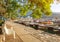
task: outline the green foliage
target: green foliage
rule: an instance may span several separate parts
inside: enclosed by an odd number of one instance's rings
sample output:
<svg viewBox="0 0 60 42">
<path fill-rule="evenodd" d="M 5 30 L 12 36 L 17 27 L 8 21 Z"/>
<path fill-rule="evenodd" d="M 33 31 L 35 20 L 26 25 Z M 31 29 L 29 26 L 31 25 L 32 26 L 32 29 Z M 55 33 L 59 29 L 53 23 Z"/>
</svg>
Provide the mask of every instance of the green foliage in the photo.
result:
<svg viewBox="0 0 60 42">
<path fill-rule="evenodd" d="M 53 3 L 53 0 L 28 0 L 30 1 L 35 4 L 36 4 L 36 6 L 40 7 L 41 11 L 44 13 L 46 14 L 44 15 L 51 15 L 50 4 Z"/>
<path fill-rule="evenodd" d="M 1 15 L 2 13 L 4 17 L 9 18 L 16 18 L 19 13 L 21 16 L 26 16 L 27 12 L 30 10 L 32 10 L 32 12 L 31 16 L 34 18 L 40 18 L 41 17 L 43 13 L 48 16 L 50 16 L 51 15 L 50 4 L 53 3 L 53 0 L 22 0 L 24 1 L 20 0 L 0 0 L 0 5 L 1 3 L 0 8 L 1 6 L 3 10 L 4 8 L 4 12 L 1 12 L 1 9 L 0 11 Z M 21 10 L 18 12 L 17 14 L 17 10 Z M 21 5 L 22 2 L 23 5 Z"/>
<path fill-rule="evenodd" d="M 34 18 L 40 18 L 42 15 L 41 9 L 39 8 L 35 8 L 31 16 Z"/>
<path fill-rule="evenodd" d="M 5 11 L 3 16 L 7 18 L 8 18 L 15 17 L 12 15 L 18 14 L 17 13 L 16 9 L 17 11 L 19 7 L 20 9 L 20 6 L 16 0 L 1 0 L 0 3 L 2 1 L 1 7 L 4 7 L 2 9 L 6 8 L 5 9 L 4 11 Z M 3 14 L 2 12 L 1 14 Z M 15 13 L 16 14 L 14 14 L 14 13 Z M 11 14 L 11 17 L 10 16 Z"/>
<path fill-rule="evenodd" d="M 21 7 L 20 10 L 20 15 L 22 16 L 26 16 L 28 9 L 25 5 L 24 7 Z"/>
</svg>

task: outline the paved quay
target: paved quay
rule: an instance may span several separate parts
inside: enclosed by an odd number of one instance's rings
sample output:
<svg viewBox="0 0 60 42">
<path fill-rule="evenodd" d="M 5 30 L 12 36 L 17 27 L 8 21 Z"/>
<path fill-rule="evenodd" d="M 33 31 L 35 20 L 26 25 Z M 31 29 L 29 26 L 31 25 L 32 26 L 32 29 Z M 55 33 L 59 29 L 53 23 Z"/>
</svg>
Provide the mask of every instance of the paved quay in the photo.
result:
<svg viewBox="0 0 60 42">
<path fill-rule="evenodd" d="M 12 25 L 17 35 L 21 38 L 23 42 L 41 42 L 41 41 L 30 34 L 30 32 L 26 31 L 25 28 L 29 28 L 22 25 L 10 22 L 9 22 L 6 24 Z"/>
<path fill-rule="evenodd" d="M 7 21 L 6 24 L 12 26 L 14 30 L 18 36 L 18 38 L 22 40 L 22 41 L 19 42 L 60 42 L 60 36 L 56 35 L 57 34 L 52 34 L 45 32 L 41 30 L 36 30 L 30 27 L 29 27 L 19 24 L 13 22 Z"/>
<path fill-rule="evenodd" d="M 16 33 L 16 39 L 10 38 L 10 40 L 8 36 L 7 39 L 4 41 L 3 41 L 3 37 L 2 39 L 3 35 L 0 35 L 0 42 L 18 42 L 23 42 Z"/>
</svg>

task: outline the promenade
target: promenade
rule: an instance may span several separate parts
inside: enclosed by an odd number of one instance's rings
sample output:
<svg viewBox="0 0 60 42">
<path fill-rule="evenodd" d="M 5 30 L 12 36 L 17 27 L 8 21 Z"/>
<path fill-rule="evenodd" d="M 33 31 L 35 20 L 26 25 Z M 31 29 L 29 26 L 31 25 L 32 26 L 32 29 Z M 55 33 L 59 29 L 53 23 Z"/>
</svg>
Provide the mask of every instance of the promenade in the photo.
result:
<svg viewBox="0 0 60 42">
<path fill-rule="evenodd" d="M 16 34 L 16 40 L 10 40 L 9 38 L 9 41 L 7 40 L 5 41 L 11 42 L 13 41 L 14 42 L 60 42 L 60 36 L 56 35 L 57 34 L 52 34 L 45 32 L 41 30 L 36 30 L 30 27 L 25 26 L 20 24 L 9 21 L 7 21 L 6 24 L 13 27 L 14 30 Z"/>
</svg>

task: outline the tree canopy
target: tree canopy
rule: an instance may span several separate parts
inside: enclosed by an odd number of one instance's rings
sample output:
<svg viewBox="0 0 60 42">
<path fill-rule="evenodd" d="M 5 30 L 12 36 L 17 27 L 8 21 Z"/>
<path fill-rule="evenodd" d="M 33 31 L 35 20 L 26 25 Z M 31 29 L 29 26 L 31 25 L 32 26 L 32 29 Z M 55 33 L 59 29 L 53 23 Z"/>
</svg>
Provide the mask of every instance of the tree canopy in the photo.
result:
<svg viewBox="0 0 60 42">
<path fill-rule="evenodd" d="M 4 16 L 2 17 L 10 18 L 14 18 L 18 17 L 18 15 L 22 16 L 26 16 L 29 10 L 33 11 L 31 12 L 33 13 L 29 15 L 34 18 L 39 18 L 43 15 L 42 14 L 48 15 L 47 16 L 51 15 L 51 13 L 50 4 L 53 3 L 53 0 L 0 0 L 0 15 Z"/>
</svg>

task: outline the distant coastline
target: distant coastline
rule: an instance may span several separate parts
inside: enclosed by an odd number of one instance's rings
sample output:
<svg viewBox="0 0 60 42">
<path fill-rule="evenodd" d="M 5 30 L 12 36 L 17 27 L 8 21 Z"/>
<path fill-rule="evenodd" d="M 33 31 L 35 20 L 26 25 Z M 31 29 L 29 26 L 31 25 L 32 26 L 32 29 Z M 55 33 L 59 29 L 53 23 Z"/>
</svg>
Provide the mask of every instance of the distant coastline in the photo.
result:
<svg viewBox="0 0 60 42">
<path fill-rule="evenodd" d="M 42 18 L 46 18 L 49 19 L 57 17 L 59 20 L 60 18 L 60 13 L 55 12 L 54 14 L 53 12 L 51 16 L 49 16 L 43 15 Z"/>
</svg>

